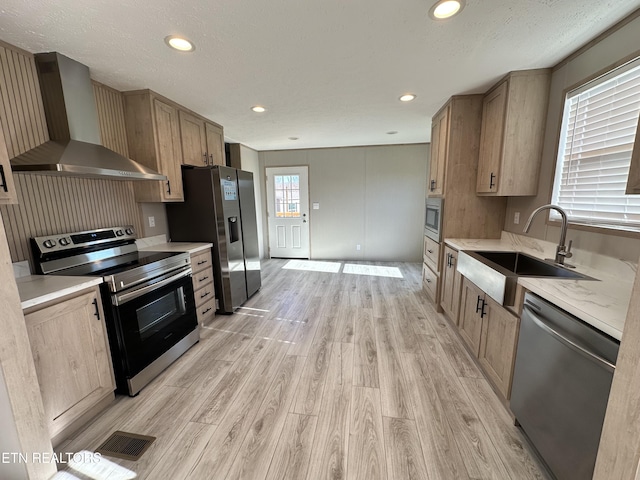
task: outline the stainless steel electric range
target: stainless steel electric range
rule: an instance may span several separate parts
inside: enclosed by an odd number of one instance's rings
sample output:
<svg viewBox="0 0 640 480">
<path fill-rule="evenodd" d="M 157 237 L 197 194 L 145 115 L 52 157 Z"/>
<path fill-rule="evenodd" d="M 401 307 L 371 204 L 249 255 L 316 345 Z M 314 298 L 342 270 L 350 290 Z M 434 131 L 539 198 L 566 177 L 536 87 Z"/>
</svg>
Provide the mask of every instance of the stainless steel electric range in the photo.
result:
<svg viewBox="0 0 640 480">
<path fill-rule="evenodd" d="M 31 243 L 36 273 L 77 276 L 102 276 L 105 282 L 101 286 L 102 298 L 107 319 L 107 328 L 118 392 L 134 396 L 155 377 L 200 339 L 191 275 L 190 257 L 188 253 L 139 252 L 135 243 L 135 233 L 132 226 L 125 226 L 32 238 Z"/>
</svg>

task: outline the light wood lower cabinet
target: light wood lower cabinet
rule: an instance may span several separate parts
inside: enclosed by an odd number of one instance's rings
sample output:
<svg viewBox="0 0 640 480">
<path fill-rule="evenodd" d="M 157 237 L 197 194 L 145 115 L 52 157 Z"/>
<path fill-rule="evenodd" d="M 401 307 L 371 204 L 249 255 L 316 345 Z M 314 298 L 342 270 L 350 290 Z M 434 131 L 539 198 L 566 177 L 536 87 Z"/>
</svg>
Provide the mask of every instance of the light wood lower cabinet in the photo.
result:
<svg viewBox="0 0 640 480">
<path fill-rule="evenodd" d="M 25 311 L 25 319 L 44 406 L 45 414 L 51 438 L 58 439 L 70 428 L 74 428 L 74 423 L 107 399 L 113 399 L 115 387 L 115 383 L 99 289 L 95 287 L 50 304 Z"/>
<path fill-rule="evenodd" d="M 441 306 L 446 315 L 450 318 L 454 324 L 458 325 L 458 317 L 460 302 L 462 275 L 456 270 L 458 252 L 450 247 L 444 246 L 444 262 L 441 274 Z"/>
<path fill-rule="evenodd" d="M 483 318 L 482 311 L 482 303 L 485 296 L 484 292 L 477 287 L 465 277 L 462 282 L 462 293 L 460 307 L 459 325 L 458 325 L 460 334 L 474 355 L 477 357 L 479 352 Z"/>
<path fill-rule="evenodd" d="M 519 326 L 519 319 L 489 297 L 473 283 L 467 279 L 463 277 L 459 321 L 458 325 L 460 334 L 472 353 L 476 356 L 486 375 L 503 395 L 505 399 L 509 399 L 511 386 Z"/>
<path fill-rule="evenodd" d="M 423 284 L 423 288 L 432 302 L 436 303 L 438 298 L 439 278 L 438 274 L 431 270 L 431 269 L 427 264 L 423 263 L 422 272 Z"/>
<path fill-rule="evenodd" d="M 483 323 L 478 359 L 485 372 L 503 394 L 505 398 L 509 400 L 519 328 L 519 319 L 488 296 L 485 300 L 485 315 Z"/>
<path fill-rule="evenodd" d="M 198 322 L 201 326 L 204 321 L 214 314 L 216 310 L 215 288 L 212 264 L 211 250 L 191 254 L 192 277 Z"/>
</svg>

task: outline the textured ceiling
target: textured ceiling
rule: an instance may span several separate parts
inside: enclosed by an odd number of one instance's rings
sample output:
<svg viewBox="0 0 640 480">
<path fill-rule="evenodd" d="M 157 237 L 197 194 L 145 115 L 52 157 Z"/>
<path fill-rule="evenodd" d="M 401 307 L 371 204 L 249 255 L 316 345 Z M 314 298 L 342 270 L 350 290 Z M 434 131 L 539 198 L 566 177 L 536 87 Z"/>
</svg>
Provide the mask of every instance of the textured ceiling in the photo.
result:
<svg viewBox="0 0 640 480">
<path fill-rule="evenodd" d="M 0 6 L 0 39 L 32 52 L 58 51 L 89 66 L 94 79 L 121 90 L 150 88 L 225 126 L 225 137 L 258 150 L 419 142 L 430 141 L 430 118 L 451 94 L 483 92 L 507 71 L 551 66 L 639 7 L 640 0 L 471 0 L 459 16 L 439 24 L 429 19 L 428 10 L 436 0 L 252 0 L 203 0 L 138 2 L 118 0 L 3 0 Z M 167 48 L 163 40 L 169 34 L 181 34 L 193 40 L 197 51 L 183 55 Z M 417 100 L 405 104 L 397 100 L 405 92 L 417 93 Z M 255 114 L 249 110 L 255 103 L 267 106 L 267 113 Z"/>
</svg>

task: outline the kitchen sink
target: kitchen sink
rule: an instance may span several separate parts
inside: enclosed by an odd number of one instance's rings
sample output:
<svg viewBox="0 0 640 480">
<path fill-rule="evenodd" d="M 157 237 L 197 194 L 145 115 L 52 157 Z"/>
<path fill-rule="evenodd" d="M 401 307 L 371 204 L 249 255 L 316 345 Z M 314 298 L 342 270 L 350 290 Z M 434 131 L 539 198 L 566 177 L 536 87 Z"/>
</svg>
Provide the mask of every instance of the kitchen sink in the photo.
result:
<svg viewBox="0 0 640 480">
<path fill-rule="evenodd" d="M 484 291 L 492 298 L 502 305 L 513 305 L 515 301 L 516 286 L 519 277 L 531 277 L 582 280 L 596 280 L 592 278 L 565 267 L 560 266 L 549 261 L 542 260 L 521 252 L 509 251 L 460 251 L 457 270 Z"/>
</svg>

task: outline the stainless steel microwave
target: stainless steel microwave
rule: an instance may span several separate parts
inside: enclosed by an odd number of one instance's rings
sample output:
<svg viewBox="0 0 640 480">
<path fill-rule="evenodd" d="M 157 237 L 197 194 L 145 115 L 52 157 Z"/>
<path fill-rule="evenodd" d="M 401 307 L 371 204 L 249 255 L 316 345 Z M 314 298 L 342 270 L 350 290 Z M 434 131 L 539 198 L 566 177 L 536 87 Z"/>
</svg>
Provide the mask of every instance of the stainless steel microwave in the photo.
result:
<svg viewBox="0 0 640 480">
<path fill-rule="evenodd" d="M 443 200 L 440 198 L 426 198 L 425 229 L 425 235 L 437 242 L 441 242 L 442 214 L 442 210 Z"/>
</svg>

